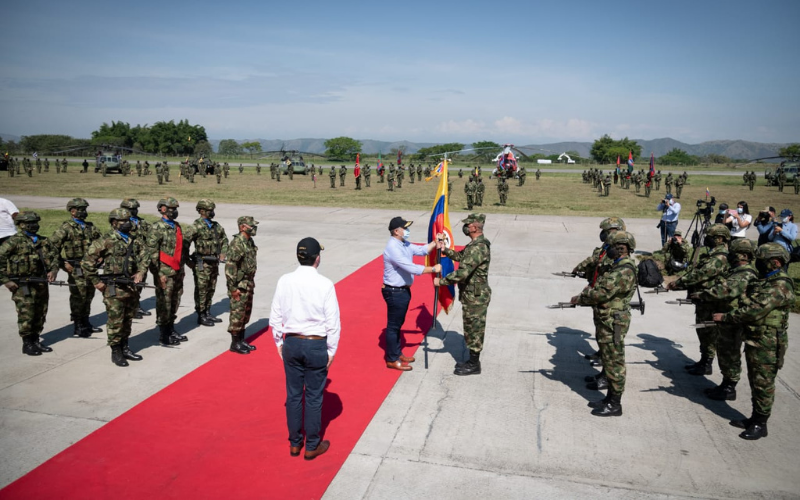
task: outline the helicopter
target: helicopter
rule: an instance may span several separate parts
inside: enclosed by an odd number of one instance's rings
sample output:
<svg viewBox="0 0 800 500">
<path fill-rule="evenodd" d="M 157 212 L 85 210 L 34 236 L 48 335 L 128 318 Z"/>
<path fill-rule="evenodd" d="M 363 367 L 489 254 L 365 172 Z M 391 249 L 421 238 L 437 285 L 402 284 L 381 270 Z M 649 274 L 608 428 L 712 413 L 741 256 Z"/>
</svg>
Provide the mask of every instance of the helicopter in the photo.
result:
<svg viewBox="0 0 800 500">
<path fill-rule="evenodd" d="M 758 163 L 764 160 L 781 160 L 778 167 L 774 170 L 767 166 L 764 171 L 764 176 L 767 186 L 778 186 L 778 174 L 781 169 L 786 175 L 787 181 L 792 182 L 794 178 L 800 171 L 800 156 L 796 155 L 778 155 L 776 156 L 766 157 L 754 159 L 749 161 L 743 165 L 746 169 L 750 165 Z"/>
<path fill-rule="evenodd" d="M 287 174 L 290 167 L 293 174 L 300 174 L 305 175 L 309 173 L 309 168 L 306 164 L 304 158 L 306 156 L 325 158 L 323 155 L 295 150 L 286 150 L 282 146 L 280 150 L 269 151 L 263 152 L 259 159 L 269 159 L 273 158 L 277 155 L 280 159 L 281 163 L 278 168 L 280 168 L 282 174 Z"/>
</svg>

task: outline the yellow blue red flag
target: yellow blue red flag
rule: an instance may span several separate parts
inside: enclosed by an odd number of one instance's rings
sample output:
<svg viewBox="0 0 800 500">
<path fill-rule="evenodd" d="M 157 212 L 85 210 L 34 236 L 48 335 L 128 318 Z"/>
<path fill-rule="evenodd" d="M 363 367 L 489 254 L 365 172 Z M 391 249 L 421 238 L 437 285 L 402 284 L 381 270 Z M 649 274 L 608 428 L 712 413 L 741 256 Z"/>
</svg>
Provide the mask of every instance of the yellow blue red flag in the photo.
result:
<svg viewBox="0 0 800 500">
<path fill-rule="evenodd" d="M 435 197 L 428 229 L 428 241 L 435 241 L 436 235 L 440 233 L 444 235 L 444 243 L 447 248 L 454 249 L 454 242 L 449 217 L 449 212 L 447 200 L 449 196 L 448 187 L 448 169 L 441 164 L 442 168 L 439 174 L 440 182 Z M 455 285 L 439 286 L 438 302 L 443 311 L 448 314 L 454 301 L 455 293 Z M 439 263 L 442 267 L 442 277 L 454 271 L 454 262 L 449 258 L 441 254 Z M 438 250 L 435 248 L 426 258 L 426 265 L 431 266 L 435 265 Z"/>
</svg>

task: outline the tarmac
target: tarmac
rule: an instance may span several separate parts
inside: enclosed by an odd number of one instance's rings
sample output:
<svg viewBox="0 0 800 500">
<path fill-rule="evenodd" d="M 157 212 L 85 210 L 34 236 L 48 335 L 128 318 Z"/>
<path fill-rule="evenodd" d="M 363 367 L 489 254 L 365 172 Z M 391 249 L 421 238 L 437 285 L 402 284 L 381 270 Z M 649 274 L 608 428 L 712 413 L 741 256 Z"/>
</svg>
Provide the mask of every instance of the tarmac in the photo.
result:
<svg viewBox="0 0 800 500">
<path fill-rule="evenodd" d="M 586 282 L 552 275 L 555 271 L 569 271 L 597 246 L 601 218 L 489 214 L 485 234 L 492 243 L 490 278 L 493 295 L 489 310 L 481 376 L 454 377 L 452 365 L 466 357 L 458 302 L 447 315 L 440 313 L 438 325 L 429 338 L 427 370 L 419 349 L 413 371 L 402 375 L 325 494 L 327 499 L 418 497 L 444 499 L 503 498 L 800 498 L 800 432 L 800 364 L 793 345 L 778 376 L 776 402 L 767 438 L 752 442 L 740 439 L 728 420 L 751 415 L 749 391 L 744 372 L 736 401 L 718 402 L 707 399 L 702 390 L 722 381 L 716 366 L 711 377 L 688 376 L 682 366 L 699 358 L 692 307 L 664 304 L 682 293 L 644 294 L 646 315 L 635 313 L 626 340 L 628 377 L 621 418 L 592 417 L 586 404 L 604 395 L 585 388 L 584 376 L 596 373 L 582 356 L 595 350 L 591 308 L 552 310 L 544 307 L 578 294 Z M 146 358 L 124 370 L 113 365 L 103 332 L 88 339 L 71 338 L 67 289 L 52 288 L 44 339 L 55 351 L 38 357 L 22 356 L 12 300 L 0 300 L 0 447 L 0 487 L 8 484 L 161 389 L 228 349 L 227 296 L 219 284 L 212 312 L 226 321 L 212 328 L 196 326 L 192 299 L 193 283 L 188 274 L 177 326 L 191 341 L 171 350 L 158 346 L 154 315 L 135 322 L 130 346 Z M 294 247 L 301 238 L 314 235 L 325 247 L 319 272 L 336 282 L 381 254 L 388 237 L 388 220 L 397 214 L 414 221 L 411 240 L 424 240 L 429 212 L 219 204 L 215 213 L 230 237 L 239 215 L 252 215 L 261 222 L 256 242 L 259 247 L 256 296 L 249 335 L 267 326 L 269 308 L 277 278 L 295 268 Z M 655 218 L 625 220 L 641 250 L 652 251 L 661 246 Z M 16 206 L 63 209 L 68 198 L 9 196 Z M 89 199 L 92 212 L 107 212 L 118 205 L 118 200 Z M 450 212 L 457 245 L 468 242 L 458 228 L 465 211 Z M 100 297 L 94 298 L 92 322 L 103 325 L 106 317 Z M 184 202 L 179 220 L 186 223 L 196 218 L 192 203 Z M 788 327 L 792 344 L 800 331 L 799 318 L 793 313 Z M 155 313 L 152 289 L 143 294 L 143 306 Z M 155 202 L 144 202 L 141 213 L 155 213 Z"/>
</svg>

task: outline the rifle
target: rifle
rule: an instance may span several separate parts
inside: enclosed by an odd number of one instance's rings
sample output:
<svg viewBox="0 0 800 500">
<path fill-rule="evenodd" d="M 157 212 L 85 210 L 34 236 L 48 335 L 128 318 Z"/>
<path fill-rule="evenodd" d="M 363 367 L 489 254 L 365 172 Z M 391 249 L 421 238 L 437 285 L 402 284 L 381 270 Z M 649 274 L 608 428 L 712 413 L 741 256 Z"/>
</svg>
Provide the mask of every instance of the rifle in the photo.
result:
<svg viewBox="0 0 800 500">
<path fill-rule="evenodd" d="M 652 294 L 667 293 L 670 291 L 666 288 L 660 285 L 659 285 L 654 288 L 651 290 L 643 292 L 645 293 Z"/>
<path fill-rule="evenodd" d="M 569 302 L 558 302 L 557 304 L 545 306 L 550 309 L 561 309 L 581 307 L 591 307 L 590 305 L 578 304 L 573 304 Z M 643 300 L 639 302 L 630 302 L 630 308 L 634 310 L 639 310 L 642 315 L 644 314 L 645 310 L 645 304 Z"/>
<path fill-rule="evenodd" d="M 99 275 L 98 278 L 104 283 L 105 283 L 109 292 L 109 296 L 113 297 L 116 296 L 116 289 L 117 285 L 130 286 L 140 288 L 147 288 L 156 289 L 156 287 L 143 282 L 135 283 L 132 278 L 124 276 L 106 275 Z"/>
<path fill-rule="evenodd" d="M 24 296 L 30 296 L 30 291 L 29 284 L 46 284 L 54 286 L 63 286 L 76 287 L 79 285 L 61 281 L 48 281 L 47 278 L 35 277 L 25 277 L 11 276 L 10 280 L 16 283 L 22 290 Z"/>
<path fill-rule="evenodd" d="M 190 256 L 196 263 L 196 267 L 198 271 L 203 271 L 205 262 L 215 263 L 219 264 L 224 262 L 218 258 L 220 257 L 212 256 L 197 255 L 196 253 Z"/>
<path fill-rule="evenodd" d="M 712 321 L 702 321 L 698 323 L 690 325 L 691 327 L 700 328 L 711 328 L 719 326 L 720 325 L 716 322 Z"/>
<path fill-rule="evenodd" d="M 666 304 L 675 305 L 690 305 L 694 303 L 691 299 L 685 299 L 679 298 L 673 301 L 666 301 Z"/>
<path fill-rule="evenodd" d="M 65 261 L 63 262 L 69 263 L 73 268 L 73 275 L 76 277 L 83 277 L 84 275 L 83 271 L 81 267 L 81 261 L 79 260 L 73 260 L 65 259 Z"/>
<path fill-rule="evenodd" d="M 577 278 L 575 277 L 584 279 L 585 277 L 585 273 L 580 272 L 576 273 L 568 272 L 553 272 L 552 274 L 556 276 L 566 277 Z"/>
</svg>

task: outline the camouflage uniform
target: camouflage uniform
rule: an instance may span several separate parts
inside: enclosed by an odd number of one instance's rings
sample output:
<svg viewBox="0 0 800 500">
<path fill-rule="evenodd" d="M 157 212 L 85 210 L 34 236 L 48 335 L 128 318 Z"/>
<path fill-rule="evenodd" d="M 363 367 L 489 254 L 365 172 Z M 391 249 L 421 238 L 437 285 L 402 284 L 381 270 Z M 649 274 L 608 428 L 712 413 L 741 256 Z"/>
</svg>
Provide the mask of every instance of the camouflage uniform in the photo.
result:
<svg viewBox="0 0 800 500">
<path fill-rule="evenodd" d="M 162 167 L 164 179 L 165 182 L 170 182 L 170 169 L 167 161 L 164 161 Z M 194 169 L 192 169 L 192 172 L 194 172 Z"/>
<path fill-rule="evenodd" d="M 141 360 L 140 356 L 133 354 L 128 347 L 128 339 L 131 333 L 131 325 L 138 306 L 138 288 L 131 284 L 114 283 L 112 278 L 133 279 L 134 275 L 143 273 L 148 263 L 148 256 L 146 246 L 142 239 L 112 228 L 113 229 L 91 244 L 82 262 L 87 278 L 95 286 L 105 282 L 106 287 L 103 293 L 108 319 L 107 324 L 108 345 L 112 347 L 112 362 L 120 366 L 128 366 L 126 359 Z M 125 222 L 132 227 L 131 214 L 126 208 L 118 208 L 111 211 L 109 221 L 113 223 L 119 220 L 118 225 Z M 98 275 L 99 265 L 103 265 L 103 275 Z"/>
<path fill-rule="evenodd" d="M 749 178 L 748 187 L 749 185 L 749 190 L 752 191 L 754 187 L 756 180 L 756 175 L 754 171 L 751 171 Z"/>
<path fill-rule="evenodd" d="M 68 277 L 68 283 L 77 285 L 70 288 L 70 300 L 71 318 L 74 323 L 74 334 L 79 336 L 86 337 L 90 336 L 92 332 L 101 332 L 100 328 L 94 328 L 89 322 L 89 317 L 91 313 L 91 303 L 95 294 L 95 288 L 86 278 L 81 267 L 81 262 L 91 244 L 102 236 L 91 222 L 84 222 L 86 209 L 89 205 L 87 201 L 81 198 L 76 198 L 67 203 L 67 210 L 76 209 L 84 214 L 77 214 L 81 219 L 74 218 L 65 222 L 55 231 L 50 240 L 56 254 L 61 260 L 60 264 L 62 269 L 67 270 L 67 262 L 73 268 Z"/>
<path fill-rule="evenodd" d="M 214 173 L 216 177 L 217 184 L 220 184 L 221 182 L 222 175 L 222 171 L 219 164 L 217 162 L 214 167 Z"/>
<path fill-rule="evenodd" d="M 226 161 L 223 165 L 223 174 L 224 178 L 228 178 L 230 168 L 228 163 Z"/>
<path fill-rule="evenodd" d="M 743 421 L 731 422 L 734 426 L 747 428 L 740 436 L 746 439 L 756 439 L 767 436 L 766 422 L 771 415 L 775 392 L 775 381 L 778 370 L 782 368 L 788 344 L 787 330 L 789 313 L 795 301 L 795 294 L 792 280 L 781 267 L 775 268 L 771 259 L 779 259 L 784 266 L 789 260 L 789 253 L 776 243 L 766 243 L 756 250 L 757 268 L 761 263 L 761 279 L 750 282 L 744 298 L 734 310 L 721 316 L 723 321 L 744 325 L 745 356 L 752 396 L 753 410 L 751 418 Z"/>
<path fill-rule="evenodd" d="M 395 170 L 391 168 L 388 172 L 387 177 L 387 181 L 389 185 L 388 191 L 394 191 L 395 179 Z"/>
<path fill-rule="evenodd" d="M 368 163 L 365 167 L 364 173 L 365 185 L 366 187 L 370 187 L 371 183 L 371 168 L 369 164 Z"/>
<path fill-rule="evenodd" d="M 227 261 L 225 267 L 225 273 L 230 304 L 230 319 L 228 331 L 232 336 L 231 350 L 244 354 L 255 348 L 244 341 L 244 332 L 251 315 L 257 263 L 257 249 L 252 237 L 255 236 L 258 222 L 249 216 L 237 219 L 238 226 L 248 225 L 253 228 L 248 237 L 240 233 L 235 235 L 228 246 Z M 238 300 L 234 300 L 233 293 L 239 289 L 240 296 Z"/>
<path fill-rule="evenodd" d="M 474 182 L 471 177 L 465 185 L 464 190 L 467 200 L 467 209 L 470 210 L 473 208 L 474 203 L 474 199 L 476 188 Z"/>
<path fill-rule="evenodd" d="M 680 267 L 681 265 L 685 266 L 692 254 L 692 248 L 689 242 L 685 238 L 679 243 L 673 239 L 668 240 L 661 249 L 653 253 L 652 258 L 663 275 L 675 275 L 684 271 L 685 267 Z M 682 236 L 681 230 L 676 230 L 673 236 Z"/>
<path fill-rule="evenodd" d="M 341 187 L 345 186 L 345 179 L 347 171 L 345 166 L 343 165 L 342 165 L 339 170 L 340 186 Z"/>
<path fill-rule="evenodd" d="M 61 163 L 61 169 L 63 173 L 67 173 L 68 162 L 66 158 L 63 158 L 62 162 Z"/>
<path fill-rule="evenodd" d="M 179 223 L 162 216 L 162 219 L 153 224 L 147 237 L 147 243 L 150 261 L 150 268 L 156 280 L 156 302 L 157 322 L 161 331 L 160 343 L 167 345 L 175 345 L 178 340 L 189 340 L 184 336 L 178 335 L 174 329 L 174 324 L 183 291 L 183 283 L 185 275 L 184 267 L 188 254 L 187 242 L 184 238 L 183 231 Z M 159 201 L 157 207 L 165 206 L 170 210 L 177 210 L 179 204 L 176 199 L 170 197 Z M 162 288 L 161 279 L 165 280 L 165 284 Z"/>
<path fill-rule="evenodd" d="M 479 356 L 483 348 L 487 312 L 491 297 L 491 289 L 488 282 L 488 274 L 491 257 L 490 248 L 490 242 L 481 234 L 469 243 L 460 252 L 445 247 L 441 252 L 453 261 L 460 263 L 458 269 L 440 279 L 439 286 L 446 286 L 458 283 L 459 299 L 462 305 L 462 316 L 464 335 L 466 346 L 470 352 L 470 360 L 463 365 L 456 367 L 456 374 L 470 374 L 465 372 L 459 373 L 460 369 L 480 373 L 480 367 Z M 481 224 L 485 222 L 485 214 L 470 214 L 463 222 L 466 226 L 476 222 Z"/>
<path fill-rule="evenodd" d="M 160 163 L 157 163 L 155 168 L 158 182 L 159 185 L 163 184 L 163 171 L 162 167 Z"/>
<path fill-rule="evenodd" d="M 336 187 L 335 183 L 336 171 L 335 166 L 331 166 L 331 169 L 329 173 L 330 183 L 330 187 L 335 189 Z"/>
<path fill-rule="evenodd" d="M 396 176 L 397 186 L 398 188 L 402 188 L 402 183 L 405 173 L 405 169 L 403 165 L 399 165 L 397 171 Z"/>
<path fill-rule="evenodd" d="M 730 312 L 737 308 L 745 293 L 750 283 L 758 278 L 757 273 L 751 261 L 755 252 L 754 244 L 746 239 L 736 239 L 730 245 L 731 264 L 746 260 L 749 263 L 731 268 L 724 278 L 716 281 L 713 285 L 694 294 L 693 297 L 707 303 L 717 305 L 714 312 Z M 735 386 L 740 380 L 741 368 L 742 325 L 722 321 L 718 326 L 719 334 L 717 345 L 719 367 L 724 379 L 720 387 L 705 391 L 712 399 L 723 400 L 736 400 Z"/>
<path fill-rule="evenodd" d="M 420 164 L 416 166 L 417 180 L 419 181 L 423 180 L 422 179 L 423 168 L 421 164 Z"/>
<path fill-rule="evenodd" d="M 504 207 L 506 204 L 509 187 L 505 179 L 501 177 L 498 182 L 497 189 L 499 197 L 500 204 Z M 480 193 L 482 187 L 484 186 L 482 182 L 478 182 L 478 192 Z M 482 194 L 480 202 L 482 202 Z M 483 203 L 478 203 L 480 205 Z"/>
<path fill-rule="evenodd" d="M 215 291 L 219 274 L 219 263 L 224 260 L 228 250 L 228 241 L 223 227 L 218 222 L 200 217 L 186 231 L 185 240 L 187 248 L 194 241 L 195 252 L 189 257 L 193 271 L 195 288 L 194 293 L 195 307 L 198 317 L 198 324 L 209 326 L 222 321 L 210 316 L 210 309 Z M 208 199 L 203 199 L 197 202 L 197 211 L 204 210 L 214 211 L 215 203 Z"/>
<path fill-rule="evenodd" d="M 37 228 L 40 218 L 35 212 L 20 212 L 14 222 L 19 228 L 17 233 L 0 245 L 0 283 L 7 284 L 12 281 L 11 277 L 45 278 L 48 273 L 58 273 L 58 258 L 49 241 L 32 230 Z M 27 296 L 21 285 L 11 295 L 16 307 L 19 334 L 23 341 L 22 353 L 30 355 L 39 355 L 43 352 L 51 352 L 51 348 L 41 345 L 40 338 L 48 311 L 49 291 L 47 283 L 29 283 Z"/>
<path fill-rule="evenodd" d="M 414 165 L 410 163 L 409 170 L 409 182 L 414 185 L 415 181 L 416 173 L 416 169 Z"/>
<path fill-rule="evenodd" d="M 146 175 L 151 175 L 149 162 L 146 160 L 144 163 L 143 171 L 143 175 L 148 176 Z"/>
<path fill-rule="evenodd" d="M 675 191 L 676 189 L 675 197 L 679 199 L 680 199 L 682 190 L 684 185 L 686 181 L 686 178 L 682 176 L 678 176 L 678 177 L 675 182 Z"/>
<path fill-rule="evenodd" d="M 730 239 L 730 232 L 724 224 L 714 224 L 707 230 L 707 238 L 715 239 L 715 245 L 704 260 L 673 283 L 676 288 L 688 287 L 691 292 L 718 285 L 728 271 L 729 265 L 727 257 L 728 253 L 727 243 Z M 700 346 L 701 359 L 697 364 L 686 366 L 690 373 L 698 375 L 711 374 L 714 359 L 716 355 L 716 347 L 719 330 L 717 326 L 696 328 Z M 695 307 L 695 318 L 697 324 L 710 321 L 717 305 L 716 303 L 697 300 Z"/>
<path fill-rule="evenodd" d="M 40 158 L 37 157 L 36 162 L 36 169 L 38 174 L 41 174 L 42 172 L 42 164 Z"/>
<path fill-rule="evenodd" d="M 665 190 L 666 194 L 672 194 L 673 179 L 671 171 L 667 176 L 665 180 Z"/>
<path fill-rule="evenodd" d="M 475 204 L 478 206 L 482 206 L 485 192 L 485 184 L 483 183 L 481 178 L 478 178 L 476 189 L 476 193 Z M 504 191 L 507 193 L 508 187 L 506 186 Z M 501 199 L 501 204 L 505 204 L 502 201 L 502 196 Z"/>
<path fill-rule="evenodd" d="M 611 180 L 611 176 L 607 174 L 604 179 L 603 182 L 603 195 L 607 197 L 609 196 L 610 192 Z M 648 191 L 648 195 L 649 197 L 649 193 Z"/>
<path fill-rule="evenodd" d="M 243 172 L 244 168 L 242 164 L 240 162 L 240 165 L 238 169 L 240 174 L 240 176 Z"/>
<path fill-rule="evenodd" d="M 50 163 L 48 158 L 46 158 L 44 162 L 44 171 L 45 173 L 49 173 L 49 169 Z"/>
<path fill-rule="evenodd" d="M 261 173 L 261 168 L 260 163 L 257 163 L 256 169 L 257 175 L 260 175 Z"/>
<path fill-rule="evenodd" d="M 146 247 L 146 239 L 150 229 L 150 224 L 146 220 L 138 218 L 138 211 L 140 204 L 137 199 L 127 198 L 121 202 L 120 207 L 128 210 L 132 214 L 130 219 L 133 224 L 130 234 L 133 238 L 141 240 L 142 244 Z M 138 286 L 137 291 L 137 301 L 136 305 L 135 318 L 139 319 L 145 316 L 150 316 L 151 313 L 142 309 L 140 303 L 140 299 L 142 288 Z M 147 268 L 145 267 L 140 270 L 142 274 L 142 281 L 145 281 L 147 274 Z"/>
<path fill-rule="evenodd" d="M 136 164 L 136 168 L 137 176 L 140 177 L 142 176 L 142 167 L 141 162 L 137 160 Z"/>
</svg>

